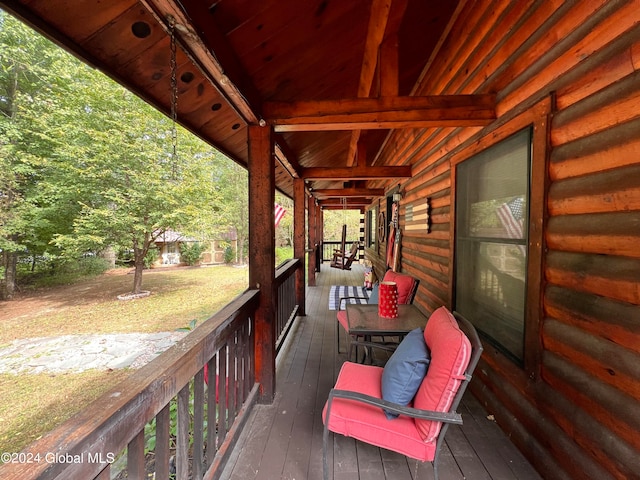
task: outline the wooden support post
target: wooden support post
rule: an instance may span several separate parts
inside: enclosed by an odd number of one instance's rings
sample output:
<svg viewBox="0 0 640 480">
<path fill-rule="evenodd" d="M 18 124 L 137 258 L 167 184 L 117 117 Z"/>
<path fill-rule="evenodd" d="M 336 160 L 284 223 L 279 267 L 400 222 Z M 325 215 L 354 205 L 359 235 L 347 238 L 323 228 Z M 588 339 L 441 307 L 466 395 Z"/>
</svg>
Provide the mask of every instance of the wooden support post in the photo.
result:
<svg viewBox="0 0 640 480">
<path fill-rule="evenodd" d="M 317 255 L 316 248 L 322 248 L 318 245 L 317 236 L 316 221 L 317 207 L 312 199 L 310 199 L 308 209 L 308 226 L 309 230 L 308 237 L 309 262 L 308 267 L 308 286 L 316 286 L 316 277 L 315 279 L 317 265 L 316 256 Z"/>
<path fill-rule="evenodd" d="M 316 219 L 317 235 L 318 243 L 322 245 L 324 238 L 324 209 L 319 205 L 315 208 L 317 208 Z M 317 270 L 319 273 L 320 269 L 320 265 L 318 265 Z"/>
<path fill-rule="evenodd" d="M 275 236 L 274 213 L 275 189 L 275 168 L 273 158 L 273 140 L 270 127 L 250 126 L 248 130 L 249 156 L 248 166 L 249 180 L 249 250 L 251 254 L 249 264 L 249 287 L 260 289 L 260 300 L 255 320 L 255 363 L 256 379 L 260 384 L 259 403 L 272 403 L 275 392 L 275 322 L 276 303 L 275 278 Z"/>
<path fill-rule="evenodd" d="M 305 205 L 306 197 L 304 180 L 300 178 L 293 179 L 294 197 L 294 258 L 300 259 L 300 264 L 295 275 L 295 283 L 296 299 L 298 306 L 298 315 L 302 316 L 306 315 L 305 311 L 305 282 L 304 282 L 306 262 L 305 261 L 306 256 L 305 251 Z"/>
</svg>

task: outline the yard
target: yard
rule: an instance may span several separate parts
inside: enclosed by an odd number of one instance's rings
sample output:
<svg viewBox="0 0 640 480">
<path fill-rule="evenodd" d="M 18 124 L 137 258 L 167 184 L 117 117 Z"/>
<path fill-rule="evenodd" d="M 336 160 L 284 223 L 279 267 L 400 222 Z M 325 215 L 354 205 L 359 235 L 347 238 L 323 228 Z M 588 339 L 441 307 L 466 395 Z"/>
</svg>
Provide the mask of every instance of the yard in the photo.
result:
<svg viewBox="0 0 640 480">
<path fill-rule="evenodd" d="M 194 318 L 199 324 L 248 287 L 248 269 L 225 266 L 205 268 L 194 267 L 157 269 L 144 272 L 143 288 L 152 292 L 150 297 L 133 301 L 117 301 L 116 296 L 131 290 L 132 279 L 127 270 L 114 270 L 95 278 L 70 285 L 50 288 L 23 295 L 10 302 L 0 302 L 0 348 L 7 347 L 13 340 L 25 338 L 94 333 L 134 333 L 169 332 L 188 326 Z M 59 424 L 126 377 L 130 371 L 126 370 L 92 370 L 81 373 L 22 375 L 0 374 L 0 452 L 16 452 Z"/>
</svg>

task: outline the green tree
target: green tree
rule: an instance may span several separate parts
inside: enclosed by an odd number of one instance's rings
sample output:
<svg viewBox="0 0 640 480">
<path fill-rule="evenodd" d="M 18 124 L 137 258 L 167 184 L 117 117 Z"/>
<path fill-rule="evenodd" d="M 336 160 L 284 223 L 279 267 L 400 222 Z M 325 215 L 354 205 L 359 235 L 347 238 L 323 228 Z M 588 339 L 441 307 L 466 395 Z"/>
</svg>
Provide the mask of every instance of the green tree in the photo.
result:
<svg viewBox="0 0 640 480">
<path fill-rule="evenodd" d="M 199 214 L 217 204 L 216 178 L 213 173 L 223 158 L 197 139 L 180 128 L 178 155 L 173 155 L 172 127 L 170 120 L 93 69 L 83 64 L 0 11 L 1 68 L 0 73 L 0 173 L 0 245 L 3 271 L 2 298 L 10 298 L 15 287 L 15 267 L 18 254 L 23 252 L 32 256 L 47 252 L 68 257 L 121 245 L 133 250 L 135 269 L 133 292 L 140 292 L 145 258 L 155 239 L 167 229 L 193 229 Z"/>
<path fill-rule="evenodd" d="M 55 229 L 52 224 L 60 225 L 69 210 L 54 212 L 49 201 L 39 189 L 39 180 L 47 175 L 47 159 L 53 145 L 51 136 L 40 132 L 37 125 L 45 123 L 50 111 L 56 108 L 58 92 L 64 82 L 64 78 L 52 78 L 48 72 L 57 70 L 68 71 L 69 56 L 60 49 L 55 48 L 47 41 L 5 13 L 0 10 L 0 125 L 0 250 L 1 254 L 0 275 L 0 299 L 9 299 L 13 297 L 16 285 L 16 268 L 18 256 L 21 252 L 30 252 L 33 259 L 51 249 L 45 236 Z"/>
<path fill-rule="evenodd" d="M 244 168 L 232 161 L 228 161 L 221 166 L 217 173 L 221 197 L 220 208 L 215 214 L 215 218 L 209 223 L 215 226 L 211 234 L 219 238 L 235 229 L 238 243 L 237 257 L 241 263 L 245 260 L 248 241 L 249 228 L 248 215 L 248 173 Z"/>
<path fill-rule="evenodd" d="M 324 235 L 323 241 L 341 241 L 342 231 L 343 225 L 347 224 L 347 241 L 354 241 L 359 240 L 360 232 L 360 221 L 361 215 L 359 210 L 354 210 L 349 209 L 345 210 L 326 210 L 324 213 L 324 223 L 323 227 Z"/>
<path fill-rule="evenodd" d="M 212 171 L 215 165 L 214 151 L 181 130 L 178 156 L 172 156 L 171 133 L 171 122 L 128 92 L 107 94 L 111 104 L 101 105 L 99 128 L 92 130 L 89 123 L 77 133 L 80 138 L 70 143 L 74 149 L 79 145 L 88 146 L 81 157 L 74 156 L 72 152 L 65 152 L 61 176 L 51 187 L 65 186 L 65 190 L 83 191 L 80 212 L 74 222 L 73 233 L 55 236 L 56 243 L 67 251 L 99 250 L 115 244 L 126 245 L 132 249 L 135 267 L 133 293 L 141 292 L 144 259 L 157 238 L 169 229 L 190 230 L 200 213 L 216 203 L 217 193 Z M 85 142 L 89 138 L 100 139 L 93 143 Z"/>
</svg>

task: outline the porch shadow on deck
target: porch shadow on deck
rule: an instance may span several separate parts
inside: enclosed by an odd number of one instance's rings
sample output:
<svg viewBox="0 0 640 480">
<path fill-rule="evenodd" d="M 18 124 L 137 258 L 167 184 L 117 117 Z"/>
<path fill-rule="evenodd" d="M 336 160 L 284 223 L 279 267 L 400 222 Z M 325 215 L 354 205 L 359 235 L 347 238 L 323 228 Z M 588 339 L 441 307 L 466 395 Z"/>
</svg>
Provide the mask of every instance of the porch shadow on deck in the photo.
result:
<svg viewBox="0 0 640 480">
<path fill-rule="evenodd" d="M 290 337 L 289 345 L 282 350 L 278 364 L 276 397 L 273 405 L 256 405 L 221 477 L 225 480 L 245 480 L 249 479 L 272 480 L 278 479 L 313 480 L 322 478 L 322 409 L 342 363 L 346 360 L 346 354 L 337 354 L 335 346 L 335 311 L 328 310 L 328 298 L 331 285 L 360 285 L 363 280 L 364 268 L 355 264 L 350 272 L 331 268 L 326 263 L 317 278 L 317 286 L 307 288 L 306 317 L 299 317 Z M 464 426 L 450 426 L 440 461 L 440 480 L 520 479 L 525 480 L 537 480 L 541 478 L 496 424 L 487 418 L 488 414 L 468 390 L 459 410 L 463 417 Z M 330 455 L 336 480 L 371 479 L 401 480 L 408 479 L 433 479 L 433 471 L 430 463 L 421 463 L 392 452 L 367 445 L 349 438 L 331 434 L 333 449 Z"/>
</svg>

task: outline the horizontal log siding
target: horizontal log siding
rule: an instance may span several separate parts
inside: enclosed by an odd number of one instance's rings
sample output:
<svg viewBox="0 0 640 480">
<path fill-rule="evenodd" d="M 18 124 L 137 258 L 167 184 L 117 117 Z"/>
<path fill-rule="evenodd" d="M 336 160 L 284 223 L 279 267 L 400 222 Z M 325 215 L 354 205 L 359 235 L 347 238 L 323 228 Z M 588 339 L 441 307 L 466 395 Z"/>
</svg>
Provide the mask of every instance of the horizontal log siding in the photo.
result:
<svg viewBox="0 0 640 480">
<path fill-rule="evenodd" d="M 487 128 L 450 128 L 395 131 L 388 139 L 376 163 L 413 166 L 413 177 L 401 183 L 400 225 L 403 229 L 401 271 L 420 277 L 421 283 L 415 302 L 428 313 L 443 304 L 451 305 L 452 282 L 454 166 L 553 110 L 549 132 L 547 183 L 545 197 L 531 200 L 546 204 L 544 242 L 541 251 L 541 271 L 529 274 L 541 284 L 541 306 L 529 310 L 536 338 L 527 340 L 528 360 L 537 363 L 524 371 L 487 345 L 472 390 L 545 478 L 640 479 L 640 107 L 640 1 L 570 1 L 548 0 L 509 2 L 468 0 L 414 93 L 418 95 L 497 93 L 498 120 Z M 430 197 L 432 232 L 421 229 L 405 230 L 407 207 Z M 365 252 L 380 273 L 384 267 L 384 247 L 378 255 L 372 247 Z"/>
</svg>

